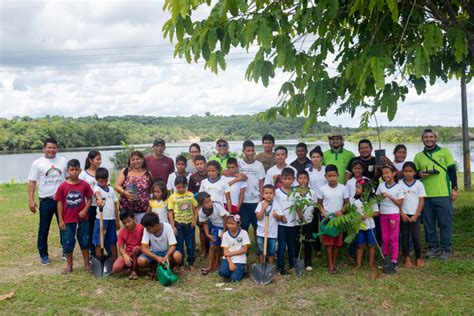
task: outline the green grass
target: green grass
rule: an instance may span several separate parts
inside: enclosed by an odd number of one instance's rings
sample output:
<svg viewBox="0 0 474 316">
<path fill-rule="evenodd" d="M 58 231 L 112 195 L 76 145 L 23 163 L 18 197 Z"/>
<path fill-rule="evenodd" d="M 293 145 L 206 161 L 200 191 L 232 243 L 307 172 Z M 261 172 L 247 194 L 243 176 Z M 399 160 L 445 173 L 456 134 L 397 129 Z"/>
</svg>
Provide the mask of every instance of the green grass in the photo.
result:
<svg viewBox="0 0 474 316">
<path fill-rule="evenodd" d="M 378 273 L 370 273 L 366 268 L 355 272 L 343 252 L 339 257 L 341 272 L 337 277 L 327 274 L 323 258 L 315 261 L 315 270 L 302 276 L 277 277 L 271 285 L 263 287 L 257 286 L 248 278 L 239 284 L 227 284 L 219 289 L 215 284 L 223 281 L 214 273 L 205 277 L 197 273 L 181 276 L 177 284 L 166 289 L 144 275 L 138 281 L 130 282 L 125 274 L 98 279 L 84 273 L 81 258 L 75 254 L 75 272 L 67 276 L 60 275 L 64 263 L 59 258 L 60 252 L 57 229 L 53 226 L 49 240 L 52 264 L 46 267 L 39 265 L 36 247 L 38 215 L 30 213 L 27 207 L 26 185 L 0 185 L 0 295 L 14 290 L 14 298 L 0 303 L 0 314 L 130 314 L 303 314 L 409 314 L 470 314 L 474 309 L 474 221 L 472 214 L 474 210 L 474 193 L 461 192 L 456 205 L 454 233 L 454 251 L 452 259 L 448 263 L 435 260 L 428 261 L 425 268 L 408 270 L 401 267 L 397 274 L 388 276 Z M 196 266 L 204 266 L 204 262 L 200 259 Z M 255 261 L 254 248 L 250 261 Z M 225 291 L 226 286 L 233 290 Z"/>
</svg>

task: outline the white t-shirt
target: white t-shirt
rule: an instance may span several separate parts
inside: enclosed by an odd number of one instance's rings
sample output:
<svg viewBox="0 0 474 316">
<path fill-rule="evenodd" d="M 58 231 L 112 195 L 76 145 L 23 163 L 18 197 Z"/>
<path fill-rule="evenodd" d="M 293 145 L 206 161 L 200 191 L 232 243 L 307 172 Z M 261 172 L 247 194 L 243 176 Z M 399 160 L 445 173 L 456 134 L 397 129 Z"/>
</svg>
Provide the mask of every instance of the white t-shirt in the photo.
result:
<svg viewBox="0 0 474 316">
<path fill-rule="evenodd" d="M 231 191 L 227 181 L 223 177 L 219 177 L 216 181 L 213 181 L 208 178 L 202 180 L 199 192 L 207 192 L 211 196 L 211 200 L 225 205 L 226 201 L 225 194 Z"/>
<path fill-rule="evenodd" d="M 38 194 L 39 198 L 54 198 L 58 187 L 66 179 L 67 171 L 67 158 L 55 156 L 57 157 L 50 159 L 43 157 L 38 159 L 34 161 L 29 172 L 28 179 L 37 183 L 38 187 Z"/>
<path fill-rule="evenodd" d="M 356 193 L 356 178 L 352 177 L 346 183 L 346 188 L 349 195 L 349 201 L 352 202 Z"/>
<path fill-rule="evenodd" d="M 201 207 L 198 214 L 199 218 L 199 222 L 203 223 L 208 221 L 209 220 L 212 224 L 212 225 L 216 227 L 223 228 L 224 226 L 224 218 L 222 217 L 229 215 L 229 214 L 220 203 L 213 203 L 213 212 L 209 216 L 205 214 L 202 208 Z"/>
<path fill-rule="evenodd" d="M 177 244 L 175 235 L 172 228 L 170 224 L 166 223 L 162 223 L 163 227 L 162 231 L 160 235 L 150 234 L 145 228 L 144 230 L 142 240 L 142 244 L 146 244 L 149 245 L 151 251 L 168 252 L 170 246 Z"/>
<path fill-rule="evenodd" d="M 158 201 L 154 199 L 150 199 L 149 203 L 152 209 L 152 212 L 156 213 L 159 217 L 160 223 L 169 223 L 168 214 L 168 205 L 167 201 Z"/>
<path fill-rule="evenodd" d="M 394 197 L 399 200 L 404 198 L 402 187 L 397 183 L 390 187 L 388 187 L 386 183 L 381 183 L 378 187 L 376 192 L 377 196 L 387 192 Z M 399 214 L 400 209 L 393 201 L 386 197 L 380 204 L 379 209 L 380 207 L 380 214 Z"/>
<path fill-rule="evenodd" d="M 304 196 L 302 196 L 299 192 L 295 190 L 295 197 L 299 197 L 298 196 L 306 198 L 307 199 L 311 202 L 311 205 L 307 206 L 303 211 L 304 223 L 300 223 L 297 216 L 297 223 L 300 224 L 307 224 L 311 222 L 313 220 L 314 216 L 314 206 L 317 202 L 317 197 L 316 192 L 312 189 L 310 188 L 306 193 Z"/>
<path fill-rule="evenodd" d="M 115 204 L 118 200 L 114 190 L 111 186 L 107 186 L 107 190 L 97 185 L 93 188 L 94 196 L 96 192 L 99 192 L 103 199 L 105 203 L 104 202 L 103 213 L 103 219 L 106 220 L 115 220 L 113 219 L 119 220 L 115 218 Z M 96 212 L 96 219 L 100 219 L 100 210 L 98 206 L 97 205 Z"/>
<path fill-rule="evenodd" d="M 266 185 L 270 184 L 272 185 L 276 185 L 275 182 L 275 178 L 280 175 L 281 175 L 282 170 L 285 168 L 290 168 L 294 170 L 294 175 L 295 179 L 292 185 L 293 186 L 297 186 L 298 184 L 296 180 L 297 172 L 297 170 L 293 167 L 291 165 L 287 164 L 284 168 L 278 168 L 277 165 L 272 166 L 267 172 L 265 177 L 265 181 L 264 184 Z"/>
<path fill-rule="evenodd" d="M 405 180 L 400 181 L 399 184 L 402 188 L 404 199 L 402 207 L 403 212 L 409 215 L 415 215 L 419 205 L 419 197 L 426 197 L 425 187 L 421 181 L 415 179 L 411 186 L 407 184 Z"/>
<path fill-rule="evenodd" d="M 277 211 L 277 214 L 281 216 L 285 216 L 287 220 L 287 223 L 279 222 L 278 221 L 278 225 L 289 227 L 293 227 L 297 225 L 297 215 L 295 211 L 291 211 L 290 209 L 294 203 L 294 199 L 291 195 L 291 192 L 287 193 L 282 190 L 282 188 L 275 189 L 275 195 L 274 202 L 276 201 L 280 207 Z"/>
<path fill-rule="evenodd" d="M 375 223 L 373 217 L 368 217 L 367 219 L 363 220 L 363 222 L 361 225 L 361 229 L 364 230 L 375 228 Z M 366 215 L 364 210 L 362 201 L 359 199 L 353 199 L 351 203 L 353 205 L 357 207 L 357 211 L 362 215 Z M 379 209 L 377 204 L 373 204 L 372 209 L 373 212 L 379 212 Z"/>
<path fill-rule="evenodd" d="M 244 229 L 239 228 L 238 235 L 232 236 L 229 231 L 225 232 L 222 238 L 221 247 L 226 247 L 230 251 L 236 251 L 242 249 L 245 245 L 249 246 L 251 244 L 248 233 Z M 247 264 L 247 258 L 246 254 L 240 254 L 242 255 L 232 256 L 231 259 L 234 264 L 238 263 L 243 264 Z M 222 258 L 226 261 L 225 257 Z"/>
<path fill-rule="evenodd" d="M 244 181 L 239 181 L 237 182 L 236 182 L 230 186 L 230 193 L 231 197 L 232 205 L 237 206 L 240 197 L 241 189 L 245 189 L 247 187 L 247 183 Z M 224 180 L 228 183 L 236 178 L 237 177 L 227 177 L 223 176 Z"/>
<path fill-rule="evenodd" d="M 95 177 L 90 174 L 85 170 L 82 170 L 78 178 L 87 182 L 93 191 L 94 193 L 95 191 L 94 187 L 95 188 L 97 184 L 97 181 Z M 96 201 L 95 194 L 92 199 L 92 203 L 91 206 L 97 206 Z"/>
<path fill-rule="evenodd" d="M 320 171 L 312 167 L 306 169 L 309 175 L 309 187 L 315 191 L 318 192 L 323 185 L 327 184 L 327 180 L 325 177 L 325 166 L 322 166 Z"/>
<path fill-rule="evenodd" d="M 404 161 L 402 162 L 393 162 L 393 163 L 395 167 L 398 171 L 402 171 L 404 163 L 406 162 Z"/>
<path fill-rule="evenodd" d="M 177 176 L 177 172 L 174 172 L 169 175 L 167 183 L 167 189 L 171 191 L 171 193 L 177 192 L 176 191 L 175 185 L 174 183 Z M 189 182 L 191 174 L 189 172 L 186 176 L 187 180 L 189 185 Z"/>
<path fill-rule="evenodd" d="M 252 163 L 247 163 L 243 160 L 238 160 L 239 171 L 247 176 L 246 187 L 243 203 L 258 203 L 260 200 L 260 190 L 259 181 L 265 178 L 265 170 L 263 164 L 259 161 L 256 160 Z"/>
<path fill-rule="evenodd" d="M 278 234 L 278 222 L 273 216 L 273 212 L 277 213 L 281 211 L 278 202 L 274 201 L 272 205 L 267 206 L 265 213 L 268 213 L 268 215 L 265 214 L 263 218 L 257 222 L 257 237 L 264 237 L 264 231 L 265 217 L 267 216 L 269 217 L 268 226 L 268 238 L 277 238 Z M 255 213 L 260 213 L 262 206 L 262 202 L 259 202 L 256 208 Z"/>
<path fill-rule="evenodd" d="M 318 199 L 322 199 L 322 203 L 325 210 L 329 214 L 333 214 L 339 210 L 343 209 L 344 204 L 344 200 L 349 198 L 349 194 L 345 186 L 339 183 L 335 188 L 330 187 L 329 184 L 324 185 L 317 194 Z"/>
</svg>

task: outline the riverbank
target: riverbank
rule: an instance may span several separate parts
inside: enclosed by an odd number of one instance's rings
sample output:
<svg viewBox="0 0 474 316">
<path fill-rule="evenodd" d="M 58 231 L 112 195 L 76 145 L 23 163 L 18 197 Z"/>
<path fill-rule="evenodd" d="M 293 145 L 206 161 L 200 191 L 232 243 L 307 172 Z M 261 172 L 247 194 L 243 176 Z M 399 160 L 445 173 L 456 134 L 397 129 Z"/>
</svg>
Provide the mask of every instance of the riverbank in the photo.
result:
<svg viewBox="0 0 474 316">
<path fill-rule="evenodd" d="M 104 279 L 97 279 L 84 273 L 76 250 L 75 271 L 66 277 L 59 273 L 65 262 L 59 259 L 60 253 L 57 228 L 53 227 L 49 238 L 52 263 L 45 267 L 39 265 L 36 249 L 36 238 L 38 223 L 38 215 L 31 214 L 27 207 L 27 186 L 22 184 L 10 185 L 0 185 L 0 221 L 2 225 L 0 232 L 0 295 L 14 291 L 14 298 L 0 303 L 0 315 L 33 314 L 178 314 L 182 315 L 199 314 L 270 314 L 274 315 L 309 314 L 468 314 L 474 310 L 474 232 L 472 228 L 474 224 L 474 193 L 461 192 L 454 217 L 453 256 L 449 263 L 431 259 L 423 269 L 406 269 L 401 267 L 396 275 L 371 274 L 366 267 L 356 272 L 346 257 L 345 247 L 339 256 L 340 275 L 332 276 L 327 273 L 323 257 L 314 261 L 315 269 L 301 276 L 277 277 L 273 284 L 264 287 L 258 286 L 248 277 L 238 284 L 227 283 L 221 287 L 215 286 L 223 281 L 214 273 L 204 277 L 198 272 L 181 275 L 177 284 L 166 289 L 143 274 L 138 281 L 129 282 L 126 273 Z M 252 245 L 250 261 L 255 262 L 255 249 Z M 196 265 L 200 268 L 206 264 L 200 257 Z"/>
</svg>

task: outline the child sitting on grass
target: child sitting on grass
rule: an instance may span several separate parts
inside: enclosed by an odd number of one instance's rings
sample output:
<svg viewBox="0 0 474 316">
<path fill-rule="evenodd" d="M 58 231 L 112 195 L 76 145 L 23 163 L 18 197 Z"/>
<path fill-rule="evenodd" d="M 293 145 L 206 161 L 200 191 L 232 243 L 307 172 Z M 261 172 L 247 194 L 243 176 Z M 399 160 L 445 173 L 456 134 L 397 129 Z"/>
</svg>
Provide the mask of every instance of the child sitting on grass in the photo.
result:
<svg viewBox="0 0 474 316">
<path fill-rule="evenodd" d="M 227 216 L 226 221 L 226 227 L 227 229 L 223 236 L 221 245 L 223 249 L 223 259 L 220 266 L 219 275 L 225 279 L 236 282 L 242 280 L 245 273 L 245 269 L 247 262 L 247 254 L 250 243 L 248 232 L 240 228 L 240 216 L 236 214 Z"/>
<path fill-rule="evenodd" d="M 351 204 L 355 206 L 357 210 L 362 216 L 363 221 L 354 242 L 356 246 L 356 269 L 360 268 L 361 264 L 365 245 L 367 245 L 368 250 L 369 264 L 370 269 L 374 270 L 374 261 L 376 240 L 375 223 L 373 217 L 378 215 L 378 204 L 374 203 L 372 207 L 372 216 L 368 217 L 364 209 L 364 203 L 369 201 L 372 194 L 373 187 L 372 182 L 368 179 L 359 178 L 356 183 L 356 191 L 355 196 L 351 199 Z M 364 200 L 368 197 L 368 201 Z"/>
<path fill-rule="evenodd" d="M 89 261 L 89 235 L 88 210 L 91 205 L 92 201 L 93 192 L 88 183 L 78 178 L 81 171 L 80 162 L 76 159 L 70 159 L 67 164 L 68 179 L 59 185 L 55 197 L 58 209 L 58 221 L 62 236 L 62 243 L 63 249 L 66 254 L 67 261 L 66 266 L 61 273 L 66 274 L 72 272 L 73 268 L 73 251 L 75 246 L 76 236 L 82 252 L 84 263 L 84 269 L 87 273 L 91 273 Z"/>
<path fill-rule="evenodd" d="M 97 184 L 94 189 L 94 193 L 97 205 L 96 218 L 93 235 L 93 243 L 96 248 L 96 255 L 99 259 L 101 255 L 100 234 L 100 207 L 102 207 L 103 211 L 104 244 L 104 248 L 110 250 L 115 261 L 118 257 L 116 244 L 117 240 L 116 230 L 120 230 L 120 224 L 118 220 L 118 211 L 119 209 L 118 200 L 112 187 L 108 185 L 109 171 L 105 168 L 97 168 L 96 175 Z"/>
<path fill-rule="evenodd" d="M 129 210 L 125 210 L 120 213 L 120 219 L 124 227 L 119 231 L 118 242 L 120 255 L 114 263 L 113 266 L 113 273 L 116 273 L 128 268 L 130 272 L 129 280 L 134 280 L 138 279 L 138 258 L 141 253 L 141 245 L 144 229 L 142 225 L 138 223 L 136 223 L 133 211 Z"/>
<path fill-rule="evenodd" d="M 208 259 L 208 267 L 201 269 L 201 274 L 206 275 L 213 270 L 218 270 L 219 266 L 221 240 L 224 229 L 224 225 L 225 219 L 228 213 L 221 204 L 212 202 L 210 195 L 206 192 L 200 192 L 197 198 L 198 206 L 201 207 L 198 213 L 199 222 L 202 223 L 206 235 L 210 242 L 210 249 Z"/>
<path fill-rule="evenodd" d="M 183 258 L 182 253 L 176 249 L 176 239 L 170 224 L 166 223 L 160 223 L 158 214 L 153 213 L 146 213 L 142 220 L 142 225 L 145 228 L 142 239 L 142 253 L 138 259 L 138 266 L 143 267 L 150 266 L 152 280 L 156 280 L 156 270 L 157 264 L 161 264 L 165 263 L 172 267 L 181 263 Z"/>
</svg>

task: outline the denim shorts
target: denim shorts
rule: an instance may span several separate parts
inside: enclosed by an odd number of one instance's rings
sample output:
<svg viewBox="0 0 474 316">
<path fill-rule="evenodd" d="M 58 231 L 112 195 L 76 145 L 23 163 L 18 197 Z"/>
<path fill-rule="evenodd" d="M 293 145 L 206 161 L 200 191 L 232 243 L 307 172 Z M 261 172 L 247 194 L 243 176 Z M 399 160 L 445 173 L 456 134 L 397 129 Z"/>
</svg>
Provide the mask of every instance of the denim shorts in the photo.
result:
<svg viewBox="0 0 474 316">
<path fill-rule="evenodd" d="M 367 244 L 371 246 L 375 246 L 376 241 L 375 240 L 375 228 L 371 228 L 373 229 L 364 230 L 360 229 L 355 239 L 355 244 L 358 245 L 363 245 Z"/>
<path fill-rule="evenodd" d="M 208 222 L 209 232 L 211 236 L 215 239 L 215 242 L 209 241 L 210 246 L 220 246 L 221 244 L 221 238 L 219 235 L 219 231 L 222 235 L 223 229 L 224 228 L 215 226 L 209 221 Z"/>
<path fill-rule="evenodd" d="M 267 256 L 270 256 L 275 257 L 276 254 L 276 250 L 277 238 L 268 238 L 267 243 Z M 257 254 L 258 256 L 263 255 L 264 245 L 264 237 L 257 236 Z"/>
<path fill-rule="evenodd" d="M 145 254 L 143 253 L 138 257 L 141 257 L 147 260 L 150 264 L 157 263 L 157 261 L 155 259 L 151 258 Z M 164 252 L 149 250 L 155 255 L 161 257 L 165 257 L 167 253 L 168 252 Z"/>
<path fill-rule="evenodd" d="M 104 228 L 104 245 L 115 245 L 117 241 L 116 228 L 116 224 L 115 220 L 103 220 Z M 100 220 L 96 219 L 94 226 L 93 238 L 92 243 L 96 246 L 100 246 Z"/>
<path fill-rule="evenodd" d="M 66 223 L 66 229 L 61 231 L 63 247 L 64 252 L 68 253 L 72 253 L 75 247 L 76 237 L 81 249 L 88 249 L 89 245 L 89 225 L 88 221 L 81 221 L 77 223 Z"/>
</svg>

